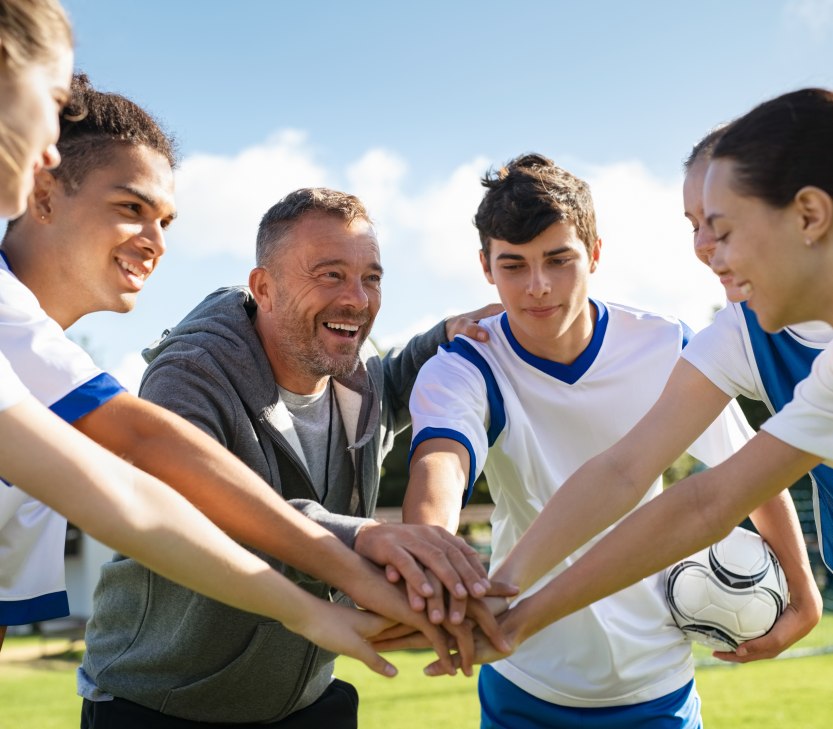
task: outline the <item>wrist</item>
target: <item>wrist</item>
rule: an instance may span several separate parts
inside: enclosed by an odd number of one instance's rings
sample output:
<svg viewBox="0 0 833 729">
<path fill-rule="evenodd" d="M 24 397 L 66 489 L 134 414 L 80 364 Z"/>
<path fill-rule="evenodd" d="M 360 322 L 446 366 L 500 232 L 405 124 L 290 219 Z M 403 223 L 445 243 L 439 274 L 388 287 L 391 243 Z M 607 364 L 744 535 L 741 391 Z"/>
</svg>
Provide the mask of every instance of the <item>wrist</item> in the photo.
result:
<svg viewBox="0 0 833 729">
<path fill-rule="evenodd" d="M 307 638 L 310 627 L 315 625 L 316 617 L 321 606 L 326 604 L 311 595 L 301 588 L 297 588 L 297 592 L 291 600 L 287 600 L 280 621 L 284 627 L 292 632 Z"/>
<path fill-rule="evenodd" d="M 505 619 L 500 622 L 501 630 L 508 641 L 514 650 L 522 643 L 537 631 L 531 628 L 528 612 L 528 600 L 522 600 L 513 607 L 508 610 L 505 614 Z"/>
<path fill-rule="evenodd" d="M 359 525 L 355 535 L 353 547 L 354 551 L 359 552 L 367 538 L 369 529 L 371 532 L 373 527 L 378 525 L 381 523 L 371 519 L 367 519 L 363 523 Z"/>
</svg>

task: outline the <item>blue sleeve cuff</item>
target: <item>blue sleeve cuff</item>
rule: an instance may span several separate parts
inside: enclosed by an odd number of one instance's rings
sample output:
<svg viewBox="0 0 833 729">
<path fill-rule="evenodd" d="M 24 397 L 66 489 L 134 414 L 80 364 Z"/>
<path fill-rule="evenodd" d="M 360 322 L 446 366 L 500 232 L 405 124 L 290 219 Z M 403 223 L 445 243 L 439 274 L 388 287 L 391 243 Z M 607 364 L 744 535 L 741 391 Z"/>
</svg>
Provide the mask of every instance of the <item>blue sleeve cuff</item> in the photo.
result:
<svg viewBox="0 0 833 729">
<path fill-rule="evenodd" d="M 414 437 L 408 457 L 408 461 L 409 467 L 414 452 L 418 445 L 427 440 L 438 438 L 444 438 L 456 441 L 463 445 L 467 450 L 470 459 L 469 468 L 468 483 L 463 496 L 461 508 L 466 506 L 471 497 L 475 480 L 475 474 L 476 460 L 473 447 L 471 443 L 467 437 L 458 431 L 444 428 L 435 428 L 429 427 L 423 429 Z"/>
<path fill-rule="evenodd" d="M 101 373 L 77 388 L 50 406 L 50 410 L 68 423 L 72 423 L 93 411 L 120 393 L 125 392 L 125 388 L 114 378 L 106 373 Z"/>
<path fill-rule="evenodd" d="M 67 594 L 64 590 L 23 600 L 7 601 L 0 601 L 0 625 L 21 625 L 68 616 L 70 613 Z"/>
</svg>

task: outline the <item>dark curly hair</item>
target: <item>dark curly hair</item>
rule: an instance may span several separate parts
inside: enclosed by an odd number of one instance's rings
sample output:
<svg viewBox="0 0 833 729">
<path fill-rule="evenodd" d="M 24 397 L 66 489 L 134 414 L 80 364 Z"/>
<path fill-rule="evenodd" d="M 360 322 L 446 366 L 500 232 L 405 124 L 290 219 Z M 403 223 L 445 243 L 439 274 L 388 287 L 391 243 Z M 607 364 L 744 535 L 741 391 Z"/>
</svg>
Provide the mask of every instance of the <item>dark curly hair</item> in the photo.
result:
<svg viewBox="0 0 833 729">
<path fill-rule="evenodd" d="M 73 78 L 71 89 L 71 98 L 60 119 L 60 136 L 57 146 L 61 156 L 61 163 L 53 172 L 70 194 L 78 189 L 89 172 L 107 164 L 113 151 L 120 145 L 144 145 L 164 156 L 173 168 L 178 162 L 176 143 L 172 136 L 165 132 L 156 119 L 132 101 L 116 93 L 102 92 L 93 88 L 86 74 L 78 73 Z"/>
</svg>

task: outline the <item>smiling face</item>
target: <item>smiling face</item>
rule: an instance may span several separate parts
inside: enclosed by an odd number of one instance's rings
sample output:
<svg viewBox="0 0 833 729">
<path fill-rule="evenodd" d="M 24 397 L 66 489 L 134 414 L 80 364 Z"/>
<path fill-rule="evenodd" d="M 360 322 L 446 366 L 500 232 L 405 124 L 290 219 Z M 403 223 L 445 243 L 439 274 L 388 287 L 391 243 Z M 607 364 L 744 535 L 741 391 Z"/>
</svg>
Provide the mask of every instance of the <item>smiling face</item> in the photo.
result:
<svg viewBox="0 0 833 729">
<path fill-rule="evenodd" d="M 381 304 L 381 284 L 382 270 L 377 239 L 371 224 L 361 217 L 349 223 L 334 214 L 306 213 L 285 235 L 265 267 L 255 269 L 250 276 L 250 286 L 259 306 L 255 325 L 273 369 L 276 380 L 282 387 L 299 394 L 310 394 L 321 389 L 329 376 L 346 377 L 354 372 L 359 362 L 359 349 L 369 334 Z"/>
<path fill-rule="evenodd" d="M 55 146 L 59 134 L 58 113 L 68 100 L 73 58 L 71 50 L 66 47 L 46 63 L 29 63 L 21 68 L 10 68 L 8 62 L 0 61 L 0 141 L 3 147 L 0 151 L 0 217 L 15 217 L 25 210 L 27 198 L 33 187 L 34 173 L 41 169 L 50 169 L 58 164 L 60 157 Z"/>
<path fill-rule="evenodd" d="M 817 319 L 829 320 L 831 292 L 829 273 L 822 264 L 825 253 L 822 244 L 806 245 L 805 240 L 806 219 L 795 201 L 784 208 L 776 208 L 755 197 L 737 194 L 733 185 L 734 161 L 722 158 L 711 162 L 706 177 L 704 192 L 705 212 L 714 232 L 716 243 L 711 266 L 716 272 L 726 271 L 756 314 L 761 325 L 767 331 L 774 332 L 790 324 Z"/>
<path fill-rule="evenodd" d="M 685 177 L 683 187 L 683 199 L 685 216 L 693 226 L 693 235 L 694 251 L 697 258 L 711 268 L 716 246 L 714 232 L 707 223 L 704 208 L 703 191 L 706 174 L 708 167 L 708 160 L 704 157 L 699 157 L 691 166 Z M 718 277 L 725 290 L 727 299 L 732 302 L 739 302 L 745 300 L 745 296 L 734 284 L 733 278 L 727 270 L 718 268 L 714 271 Z"/>
<path fill-rule="evenodd" d="M 21 273 L 21 278 L 33 289 L 50 315 L 66 328 L 85 314 L 97 311 L 128 312 L 135 306 L 137 297 L 165 251 L 165 231 L 175 215 L 173 174 L 168 159 L 144 145 L 114 144 L 104 165 L 93 169 L 85 176 L 77 191 L 69 195 L 63 185 L 50 174 L 39 180 L 34 197 L 35 215 L 48 229 L 48 249 L 42 250 L 30 276 Z"/>
<path fill-rule="evenodd" d="M 566 364 L 571 363 L 584 349 L 592 336 L 594 319 L 588 299 L 589 276 L 597 267 L 602 241 L 597 241 L 588 255 L 586 244 L 578 237 L 573 223 L 555 223 L 528 243 L 516 244 L 491 238 L 489 260 L 481 251 L 481 263 L 487 280 L 496 286 L 501 302 L 505 307 L 511 329 L 518 342 L 528 351 L 537 356 Z"/>
</svg>

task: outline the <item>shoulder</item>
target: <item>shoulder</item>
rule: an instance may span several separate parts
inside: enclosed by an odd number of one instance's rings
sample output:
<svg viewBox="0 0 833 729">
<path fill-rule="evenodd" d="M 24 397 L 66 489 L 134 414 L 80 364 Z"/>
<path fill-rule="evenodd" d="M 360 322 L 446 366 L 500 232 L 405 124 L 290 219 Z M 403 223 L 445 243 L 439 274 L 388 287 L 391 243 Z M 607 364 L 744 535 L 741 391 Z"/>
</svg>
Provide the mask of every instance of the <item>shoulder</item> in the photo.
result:
<svg viewBox="0 0 833 729">
<path fill-rule="evenodd" d="M 693 332 L 687 324 L 675 316 L 615 303 L 599 302 L 606 308 L 609 319 L 609 331 L 616 335 L 654 337 L 658 335 L 666 335 L 672 337 L 679 337 L 683 343 L 693 338 Z"/>
</svg>

